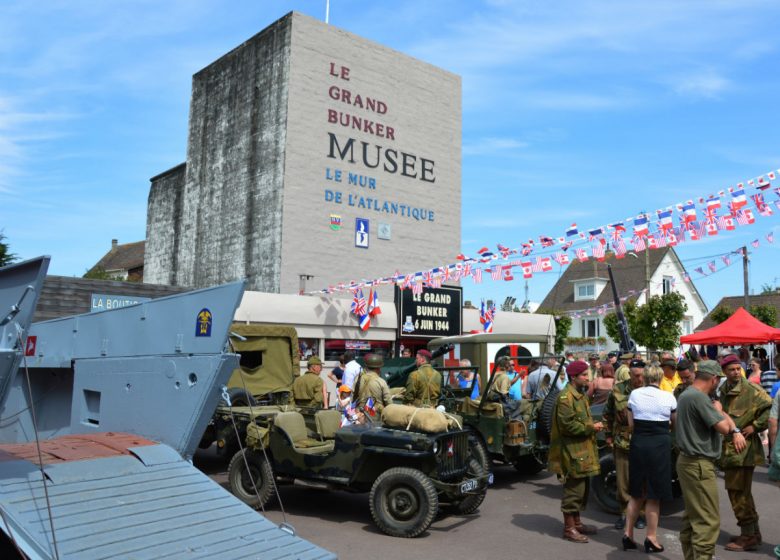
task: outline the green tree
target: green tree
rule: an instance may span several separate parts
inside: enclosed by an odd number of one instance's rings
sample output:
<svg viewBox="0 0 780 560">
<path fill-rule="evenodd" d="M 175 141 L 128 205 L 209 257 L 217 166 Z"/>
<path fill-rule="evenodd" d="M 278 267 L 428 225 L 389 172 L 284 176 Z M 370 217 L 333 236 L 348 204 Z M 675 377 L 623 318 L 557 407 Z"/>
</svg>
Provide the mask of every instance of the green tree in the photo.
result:
<svg viewBox="0 0 780 560">
<path fill-rule="evenodd" d="M 617 315 L 614 311 L 610 313 L 606 314 L 603 320 L 607 334 L 614 341 L 620 343 L 621 338 Z M 634 301 L 628 301 L 622 304 L 623 313 L 628 324 L 629 334 L 633 338 L 633 331 L 635 327 L 634 323 L 636 319 L 637 305 Z"/>
<path fill-rule="evenodd" d="M 18 260 L 18 256 L 10 252 L 9 245 L 5 242 L 6 236 L 0 231 L 0 267 L 6 266 L 15 262 Z"/>
<path fill-rule="evenodd" d="M 557 312 L 553 310 L 540 310 L 536 313 L 553 315 L 554 317 L 556 332 L 554 344 L 554 351 L 559 354 L 563 352 L 565 348 L 568 335 L 572 325 L 572 318 L 563 312 Z"/>
<path fill-rule="evenodd" d="M 771 305 L 752 305 L 749 310 L 750 314 L 760 321 L 770 326 L 775 327 L 777 322 L 777 311 L 775 307 Z"/>
<path fill-rule="evenodd" d="M 764 283 L 761 287 L 761 294 L 764 295 L 769 294 L 773 294 L 777 291 L 776 290 L 774 285 L 768 283 Z"/>
<path fill-rule="evenodd" d="M 83 277 L 84 278 L 89 279 L 104 280 L 123 281 L 123 278 L 109 274 L 102 267 L 96 266 L 91 269 L 87 270 Z"/>
<path fill-rule="evenodd" d="M 715 324 L 719 324 L 723 322 L 729 318 L 734 312 L 729 306 L 725 305 L 719 306 L 711 312 L 710 311 L 709 317 Z"/>
<path fill-rule="evenodd" d="M 640 306 L 637 310 L 635 320 L 631 332 L 632 337 L 637 343 L 651 351 L 656 350 L 674 350 L 679 344 L 679 339 L 682 332 L 680 324 L 687 310 L 687 305 L 683 296 L 675 291 L 661 296 L 652 296 L 645 305 Z"/>
</svg>

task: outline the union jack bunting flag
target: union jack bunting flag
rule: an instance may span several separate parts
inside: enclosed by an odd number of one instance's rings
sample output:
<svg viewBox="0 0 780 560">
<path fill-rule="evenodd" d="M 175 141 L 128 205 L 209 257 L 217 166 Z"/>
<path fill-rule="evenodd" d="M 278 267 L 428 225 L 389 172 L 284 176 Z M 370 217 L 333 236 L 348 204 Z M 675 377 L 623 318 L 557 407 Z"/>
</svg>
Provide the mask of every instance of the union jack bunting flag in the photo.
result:
<svg viewBox="0 0 780 560">
<path fill-rule="evenodd" d="M 683 278 L 686 283 L 690 283 L 691 281 L 690 275 L 686 272 L 683 273 Z"/>
<path fill-rule="evenodd" d="M 768 232 L 765 237 L 769 243 L 774 243 L 774 237 L 773 232 Z"/>
<path fill-rule="evenodd" d="M 711 272 L 716 272 L 717 269 L 715 261 L 712 261 L 708 263 L 708 268 L 709 268 Z"/>
<path fill-rule="evenodd" d="M 760 244 L 759 240 L 757 239 L 756 239 L 752 241 L 751 244 L 754 248 L 759 248 Z"/>
<path fill-rule="evenodd" d="M 693 270 L 704 276 L 707 276 L 707 274 L 703 269 L 702 267 L 698 267 Z"/>
<path fill-rule="evenodd" d="M 721 257 L 724 264 L 726 266 L 730 266 L 731 262 L 730 258 L 728 255 L 724 255 Z"/>
<path fill-rule="evenodd" d="M 545 236 L 540 236 L 539 239 L 542 246 L 543 247 L 549 247 L 555 244 L 556 241 L 552 238 Z"/>
</svg>

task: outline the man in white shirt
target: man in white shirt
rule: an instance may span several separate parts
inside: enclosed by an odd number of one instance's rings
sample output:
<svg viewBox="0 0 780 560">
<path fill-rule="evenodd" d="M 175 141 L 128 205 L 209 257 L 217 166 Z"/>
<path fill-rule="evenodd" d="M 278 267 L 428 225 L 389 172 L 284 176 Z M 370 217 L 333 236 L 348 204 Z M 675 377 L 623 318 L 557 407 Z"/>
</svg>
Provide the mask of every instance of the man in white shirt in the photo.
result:
<svg viewBox="0 0 780 560">
<path fill-rule="evenodd" d="M 345 364 L 342 380 L 342 385 L 345 385 L 354 391 L 354 385 L 362 369 L 358 362 L 355 360 L 355 356 L 353 352 L 348 351 L 344 353 L 342 360 Z"/>
<path fill-rule="evenodd" d="M 549 387 L 555 377 L 557 371 L 558 363 L 555 357 L 550 354 L 546 354 L 543 358 L 542 365 L 537 369 L 529 373 L 526 383 L 524 398 L 528 398 L 534 400 L 543 398 L 549 390 Z M 558 388 L 562 390 L 566 383 L 565 375 L 563 372 L 557 383 Z M 545 383 L 545 376 L 549 379 Z"/>
</svg>

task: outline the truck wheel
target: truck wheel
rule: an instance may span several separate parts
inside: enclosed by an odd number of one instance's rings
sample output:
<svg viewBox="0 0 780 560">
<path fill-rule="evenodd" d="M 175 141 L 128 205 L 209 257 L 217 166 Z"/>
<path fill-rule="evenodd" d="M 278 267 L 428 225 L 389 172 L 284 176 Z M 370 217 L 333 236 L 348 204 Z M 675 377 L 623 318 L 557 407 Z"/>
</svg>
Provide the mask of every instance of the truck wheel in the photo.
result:
<svg viewBox="0 0 780 560">
<path fill-rule="evenodd" d="M 478 461 L 486 473 L 490 471 L 491 462 L 487 452 L 480 436 L 473 432 L 470 432 L 468 437 L 469 441 L 470 456 Z"/>
<path fill-rule="evenodd" d="M 469 514 L 475 512 L 484 500 L 488 489 L 484 488 L 478 493 L 468 495 L 460 501 L 454 504 L 456 512 L 460 514 Z M 469 465 L 465 479 L 485 476 L 487 471 L 483 469 L 482 465 L 472 456 L 469 460 Z"/>
<path fill-rule="evenodd" d="M 259 453 L 246 449 L 236 453 L 230 461 L 228 472 L 228 481 L 231 492 L 242 501 L 254 508 L 263 508 L 269 501 L 274 491 L 273 470 L 266 457 L 262 452 Z M 247 463 L 250 468 L 247 472 Z"/>
<path fill-rule="evenodd" d="M 387 535 L 409 538 L 418 536 L 428 528 L 438 512 L 438 497 L 436 489 L 429 477 L 417 469 L 397 467 L 386 471 L 377 478 L 370 490 L 369 501 L 372 518 L 379 529 Z"/>
<path fill-rule="evenodd" d="M 539 473 L 546 467 L 546 463 L 542 463 L 533 455 L 524 455 L 516 459 L 513 464 L 517 471 L 525 475 L 533 475 Z"/>
<path fill-rule="evenodd" d="M 613 454 L 610 452 L 601 456 L 599 460 L 601 470 L 599 475 L 591 477 L 591 486 L 595 499 L 603 510 L 609 513 L 620 514 L 620 507 L 617 498 L 616 468 Z"/>
<path fill-rule="evenodd" d="M 231 401 L 231 406 L 233 407 L 256 406 L 256 402 L 253 396 L 243 389 L 235 387 L 228 389 L 228 395 Z M 224 401 L 220 401 L 224 406 L 228 405 Z"/>
<path fill-rule="evenodd" d="M 537 438 L 540 442 L 549 444 L 552 429 L 554 406 L 560 391 L 555 384 L 545 396 L 539 409 L 536 433 Z"/>
</svg>

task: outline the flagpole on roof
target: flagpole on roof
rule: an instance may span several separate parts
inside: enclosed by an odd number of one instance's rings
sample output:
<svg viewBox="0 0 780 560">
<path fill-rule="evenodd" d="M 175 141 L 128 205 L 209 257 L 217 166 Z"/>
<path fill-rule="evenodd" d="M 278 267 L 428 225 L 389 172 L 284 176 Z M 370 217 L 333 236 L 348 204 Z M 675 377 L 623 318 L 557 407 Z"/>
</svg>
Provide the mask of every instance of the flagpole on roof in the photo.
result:
<svg viewBox="0 0 780 560">
<path fill-rule="evenodd" d="M 743 259 L 743 269 L 744 291 L 744 306 L 745 310 L 749 312 L 749 287 L 748 264 L 748 252 L 746 244 L 742 249 Z"/>
</svg>

